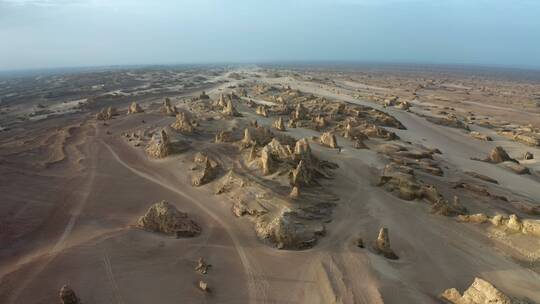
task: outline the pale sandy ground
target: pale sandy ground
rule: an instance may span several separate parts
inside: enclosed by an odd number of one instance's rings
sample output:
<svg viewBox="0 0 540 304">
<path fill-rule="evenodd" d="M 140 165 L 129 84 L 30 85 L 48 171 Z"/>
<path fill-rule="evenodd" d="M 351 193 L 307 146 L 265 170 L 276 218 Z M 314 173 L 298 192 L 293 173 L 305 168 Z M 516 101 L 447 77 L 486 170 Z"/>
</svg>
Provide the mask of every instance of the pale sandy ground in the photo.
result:
<svg viewBox="0 0 540 304">
<path fill-rule="evenodd" d="M 463 291 L 477 275 L 488 280 L 509 294 L 523 296 L 540 303 L 540 276 L 512 259 L 504 246 L 498 245 L 476 226 L 457 223 L 452 219 L 430 214 L 424 203 L 403 201 L 373 185 L 376 179 L 374 168 L 381 168 L 385 163 L 374 151 L 351 149 L 351 143 L 339 138 L 344 147 L 341 153 L 312 144 L 313 149 L 321 158 L 331 160 L 339 164 L 335 180 L 325 181 L 341 197 L 326 236 L 312 249 L 301 251 L 286 251 L 272 248 L 257 239 L 249 220 L 233 217 L 230 202 L 213 194 L 213 184 L 197 188 L 191 187 L 187 174 L 189 165 L 181 155 L 158 161 L 149 160 L 141 150 L 134 149 L 119 138 L 119 133 L 140 124 L 140 117 L 122 115 L 106 128 L 89 120 L 82 123 L 82 130 L 66 143 L 66 155 L 82 153 L 83 161 L 68 159 L 48 170 L 52 176 L 35 175 L 31 169 L 16 169 L 2 163 L 2 199 L 10 202 L 8 210 L 2 210 L 2 220 L 22 225 L 33 216 L 40 216 L 40 222 L 36 230 L 0 248 L 0 303 L 54 303 L 60 286 L 69 283 L 86 303 L 386 303 L 440 303 L 436 296 L 445 289 L 453 286 Z M 381 109 L 392 114 L 406 126 L 408 130 L 395 130 L 401 138 L 440 149 L 444 160 L 456 168 L 471 169 L 497 179 L 501 188 L 540 203 L 540 186 L 532 177 L 516 175 L 501 167 L 470 160 L 471 156 L 484 157 L 494 145 L 503 145 L 516 158 L 527 150 L 540 157 L 540 151 L 498 138 L 493 142 L 480 142 L 456 130 L 432 124 L 414 114 L 392 109 Z M 165 199 L 188 213 L 203 226 L 203 234 L 191 239 L 174 239 L 136 229 L 132 224 L 153 203 Z M 354 246 L 353 240 L 361 235 L 368 246 L 381 226 L 389 227 L 392 246 L 401 259 L 392 261 Z M 257 78 L 269 83 L 290 85 L 305 92 L 378 107 L 373 104 L 355 99 L 342 88 L 340 95 L 320 85 L 284 78 Z M 193 270 L 200 255 L 214 266 L 204 278 Z M 162 125 L 172 119 L 152 114 L 142 114 L 148 124 Z M 210 294 L 201 293 L 195 285 L 201 277 L 213 288 Z M 288 134 L 298 138 L 315 134 L 312 130 L 290 129 Z M 27 211 L 45 204 L 45 211 L 27 215 Z M 223 85 L 209 92 L 215 94 L 225 90 Z M 260 123 L 269 124 L 271 119 L 259 119 Z"/>
</svg>

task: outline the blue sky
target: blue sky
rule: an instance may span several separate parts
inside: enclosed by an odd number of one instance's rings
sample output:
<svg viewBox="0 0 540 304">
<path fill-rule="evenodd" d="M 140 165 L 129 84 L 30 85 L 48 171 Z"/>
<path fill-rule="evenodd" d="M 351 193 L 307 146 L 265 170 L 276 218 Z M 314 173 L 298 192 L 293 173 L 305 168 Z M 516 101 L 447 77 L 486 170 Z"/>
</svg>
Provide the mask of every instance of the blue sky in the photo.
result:
<svg viewBox="0 0 540 304">
<path fill-rule="evenodd" d="M 0 70 L 77 66 L 184 63 L 294 61 L 348 61 L 493 65 L 540 68 L 540 1 L 532 0 L 278 0 L 161 0 L 0 0 Z"/>
</svg>

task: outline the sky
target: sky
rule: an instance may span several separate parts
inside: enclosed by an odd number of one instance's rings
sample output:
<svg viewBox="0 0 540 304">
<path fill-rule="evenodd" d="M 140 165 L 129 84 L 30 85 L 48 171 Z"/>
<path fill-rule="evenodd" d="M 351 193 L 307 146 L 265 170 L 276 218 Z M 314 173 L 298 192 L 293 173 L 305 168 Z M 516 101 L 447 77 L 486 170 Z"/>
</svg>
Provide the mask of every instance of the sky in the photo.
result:
<svg viewBox="0 0 540 304">
<path fill-rule="evenodd" d="M 103 0 L 0 0 L 0 70 L 145 64 L 219 63 L 256 63 L 294 61 L 337 61 L 482 65 L 505 66 L 525 68 L 540 68 L 540 0 Z"/>
</svg>

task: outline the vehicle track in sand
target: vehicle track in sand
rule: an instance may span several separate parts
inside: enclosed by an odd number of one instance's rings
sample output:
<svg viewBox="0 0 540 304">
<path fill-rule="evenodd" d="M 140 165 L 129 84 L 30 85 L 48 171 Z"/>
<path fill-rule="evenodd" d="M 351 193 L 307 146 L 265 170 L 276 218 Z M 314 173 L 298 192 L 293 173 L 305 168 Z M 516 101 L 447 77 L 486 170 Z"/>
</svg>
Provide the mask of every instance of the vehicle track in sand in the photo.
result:
<svg viewBox="0 0 540 304">
<path fill-rule="evenodd" d="M 240 243 L 240 241 L 236 235 L 231 231 L 231 227 L 217 216 L 217 215 L 208 208 L 182 191 L 169 184 L 165 183 L 154 177 L 135 168 L 123 161 L 110 145 L 109 145 L 102 140 L 100 142 L 107 148 L 117 162 L 135 174 L 166 189 L 171 191 L 177 194 L 186 200 L 192 203 L 208 215 L 220 225 L 222 226 L 232 240 L 248 279 L 248 291 L 250 303 L 267 303 L 267 288 L 265 284 L 256 278 L 260 267 L 249 260 L 246 252 Z"/>
<path fill-rule="evenodd" d="M 20 284 L 15 288 L 6 303 L 9 304 L 16 304 L 21 294 L 26 288 L 63 250 L 65 248 L 66 242 L 82 212 L 88 200 L 96 175 L 96 164 L 91 160 L 88 166 L 89 171 L 88 180 L 81 190 L 82 194 L 76 205 L 71 212 L 69 220 L 60 236 L 53 246 L 43 256 L 43 260 L 27 274 Z M 71 197 L 67 195 L 64 198 L 65 201 Z"/>
</svg>

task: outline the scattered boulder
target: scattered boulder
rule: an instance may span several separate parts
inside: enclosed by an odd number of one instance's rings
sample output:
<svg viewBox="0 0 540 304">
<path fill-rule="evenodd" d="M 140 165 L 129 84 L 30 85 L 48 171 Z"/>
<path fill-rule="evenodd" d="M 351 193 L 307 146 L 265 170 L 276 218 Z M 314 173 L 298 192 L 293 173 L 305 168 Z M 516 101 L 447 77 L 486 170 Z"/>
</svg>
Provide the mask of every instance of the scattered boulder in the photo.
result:
<svg viewBox="0 0 540 304">
<path fill-rule="evenodd" d="M 128 109 L 127 114 L 129 114 L 142 113 L 143 111 L 141 107 L 136 102 L 132 102 Z"/>
<path fill-rule="evenodd" d="M 201 280 L 200 280 L 198 284 L 199 289 L 203 291 L 204 292 L 209 292 L 210 290 L 207 283 L 205 281 Z"/>
<path fill-rule="evenodd" d="M 196 267 L 195 266 L 195 270 L 201 274 L 207 274 L 208 271 L 211 266 L 211 265 L 206 263 L 202 257 L 201 256 L 198 260 L 198 263 Z"/>
<path fill-rule="evenodd" d="M 171 145 L 166 131 L 163 128 L 158 134 L 154 134 L 149 144 L 146 149 L 147 154 L 151 157 L 156 158 L 163 158 L 167 156 L 171 153 Z"/>
<path fill-rule="evenodd" d="M 59 294 L 60 302 L 62 304 L 77 304 L 81 303 L 79 299 L 76 295 L 74 291 L 67 285 L 64 285 L 60 290 Z"/>
<path fill-rule="evenodd" d="M 381 254 L 385 257 L 389 259 L 397 259 L 399 258 L 394 252 L 391 248 L 390 245 L 388 229 L 384 227 L 379 230 L 379 233 L 377 239 L 374 244 L 374 249 L 377 254 Z"/>
<path fill-rule="evenodd" d="M 523 158 L 525 160 L 530 160 L 534 159 L 534 155 L 530 152 L 527 151 L 524 155 Z"/>
<path fill-rule="evenodd" d="M 137 223 L 137 226 L 143 229 L 168 235 L 174 236 L 178 238 L 183 237 L 193 237 L 201 233 L 201 227 L 195 222 L 189 218 L 187 214 L 178 210 L 175 206 L 165 201 L 162 201 L 151 206 L 147 211 L 144 216 L 140 217 Z"/>
<path fill-rule="evenodd" d="M 511 170 L 515 173 L 520 175 L 529 174 L 530 174 L 530 170 L 525 166 L 518 163 L 510 162 L 507 162 L 503 163 L 503 165 Z"/>
<path fill-rule="evenodd" d="M 506 304 L 514 304 L 525 303 L 511 298 L 503 293 L 490 283 L 480 278 L 475 278 L 474 281 L 468 289 L 461 295 L 457 289 L 453 288 L 445 290 L 440 296 L 441 298 L 449 303 L 456 304 L 485 304 L 489 303 Z"/>
<path fill-rule="evenodd" d="M 473 131 L 469 132 L 469 135 L 474 138 L 479 140 L 488 141 L 492 141 L 492 139 L 491 137 L 476 131 Z"/>
</svg>

